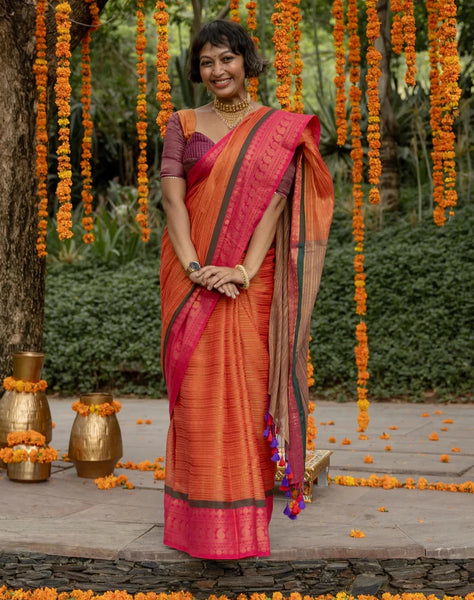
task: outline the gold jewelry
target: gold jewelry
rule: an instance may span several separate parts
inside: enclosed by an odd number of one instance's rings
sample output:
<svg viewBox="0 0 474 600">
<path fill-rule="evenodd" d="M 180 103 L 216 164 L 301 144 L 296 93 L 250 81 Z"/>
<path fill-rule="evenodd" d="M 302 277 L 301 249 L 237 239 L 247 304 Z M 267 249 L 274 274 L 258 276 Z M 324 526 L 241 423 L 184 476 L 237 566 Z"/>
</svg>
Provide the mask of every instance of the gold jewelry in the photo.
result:
<svg viewBox="0 0 474 600">
<path fill-rule="evenodd" d="M 239 264 L 238 264 L 234 267 L 241 273 L 243 280 L 242 288 L 246 291 L 249 287 L 250 283 L 250 279 L 248 274 L 247 271 L 243 265 Z"/>
<path fill-rule="evenodd" d="M 228 104 L 215 97 L 213 103 L 213 109 L 217 116 L 226 124 L 229 129 L 232 129 L 240 123 L 248 113 L 250 109 L 250 101 L 251 103 L 250 95 L 247 93 L 246 97 L 237 104 Z"/>
</svg>

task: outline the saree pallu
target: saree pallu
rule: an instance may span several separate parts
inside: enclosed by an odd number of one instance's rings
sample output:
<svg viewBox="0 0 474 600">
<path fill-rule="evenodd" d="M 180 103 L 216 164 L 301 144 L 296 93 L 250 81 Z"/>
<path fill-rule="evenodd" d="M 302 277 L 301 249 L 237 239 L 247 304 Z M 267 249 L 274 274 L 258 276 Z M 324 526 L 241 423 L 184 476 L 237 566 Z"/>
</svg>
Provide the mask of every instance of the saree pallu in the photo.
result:
<svg viewBox="0 0 474 600">
<path fill-rule="evenodd" d="M 161 283 L 162 293 L 162 363 L 169 394 L 171 419 L 167 443 L 166 462 L 164 543 L 196 557 L 215 559 L 231 559 L 270 555 L 268 528 L 272 510 L 275 469 L 270 446 L 263 436 L 269 389 L 282 396 L 282 369 L 278 370 L 278 386 L 269 383 L 269 372 L 276 372 L 270 361 L 281 361 L 281 356 L 269 355 L 269 339 L 283 339 L 281 316 L 275 315 L 274 323 L 280 322 L 272 335 L 270 321 L 274 284 L 279 299 L 288 287 L 275 282 L 275 248 L 270 249 L 250 287 L 234 300 L 192 284 L 175 255 L 166 231 L 162 243 Z M 316 121 L 309 117 L 263 108 L 252 113 L 236 128 L 204 155 L 188 173 L 186 204 L 190 216 L 191 236 L 201 264 L 234 265 L 242 261 L 251 236 L 269 203 L 310 122 L 308 142 L 314 146 Z M 279 408 L 280 400 L 274 400 L 275 417 L 290 422 L 294 414 Z M 189 125 L 190 112 L 182 111 L 180 118 L 185 132 Z M 295 190 L 302 196 L 301 175 L 296 176 Z M 287 251 L 277 242 L 276 253 L 281 255 Z M 291 269 L 285 268 L 285 276 L 291 280 Z M 302 151 L 297 171 L 301 171 Z M 288 389 L 284 401 L 288 407 Z"/>
</svg>

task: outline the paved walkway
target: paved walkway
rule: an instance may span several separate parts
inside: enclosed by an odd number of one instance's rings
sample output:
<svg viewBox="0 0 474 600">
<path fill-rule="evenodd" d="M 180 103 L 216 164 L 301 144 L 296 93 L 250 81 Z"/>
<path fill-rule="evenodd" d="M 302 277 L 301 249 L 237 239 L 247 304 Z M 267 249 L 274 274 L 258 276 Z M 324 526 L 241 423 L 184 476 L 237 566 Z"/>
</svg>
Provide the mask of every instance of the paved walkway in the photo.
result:
<svg viewBox="0 0 474 600">
<path fill-rule="evenodd" d="M 314 500 L 294 523 L 282 514 L 286 498 L 278 491 L 271 526 L 272 560 L 312 560 L 320 558 L 407 558 L 428 557 L 444 559 L 474 558 L 474 495 L 440 491 L 397 489 L 388 490 L 330 485 L 314 487 Z M 154 481 L 153 473 L 123 470 L 136 487 L 130 491 L 119 488 L 105 491 L 97 489 L 93 480 L 79 478 L 71 463 L 59 462 L 54 464 L 51 479 L 44 483 L 25 484 L 9 481 L 4 470 L 0 473 L 0 549 L 5 552 L 41 552 L 45 554 L 110 559 L 170 561 L 191 560 L 187 555 L 165 547 L 162 542 L 163 524 L 163 482 Z M 369 440 L 359 440 L 356 425 L 356 404 L 318 402 L 314 416 L 318 428 L 317 447 L 332 449 L 330 476 L 340 474 L 362 476 L 390 474 L 403 482 L 408 477 L 424 477 L 430 482 L 461 483 L 474 480 L 474 406 L 461 404 L 444 406 L 395 403 L 370 404 Z M 163 400 L 124 399 L 119 419 L 124 445 L 124 460 L 138 462 L 164 455 L 167 425 L 167 402 Z M 72 399 L 49 399 L 54 423 L 52 445 L 62 454 L 67 451 L 70 431 L 75 414 L 71 409 Z M 365 538 L 350 538 L 352 528 L 365 532 Z M 439 462 L 441 454 L 450 455 L 450 463 Z M 152 424 L 136 425 L 138 418 L 151 420 Z M 373 457 L 373 464 L 363 463 L 367 453 Z M 438 442 L 428 438 L 433 431 L 439 435 Z M 351 439 L 351 445 L 340 445 L 344 437 Z M 379 438 L 383 432 L 390 434 L 390 440 Z M 334 437 L 337 443 L 329 443 L 329 437 Z M 386 506 L 386 512 L 378 511 L 381 506 Z M 389 444 L 392 451 L 384 451 Z"/>
</svg>

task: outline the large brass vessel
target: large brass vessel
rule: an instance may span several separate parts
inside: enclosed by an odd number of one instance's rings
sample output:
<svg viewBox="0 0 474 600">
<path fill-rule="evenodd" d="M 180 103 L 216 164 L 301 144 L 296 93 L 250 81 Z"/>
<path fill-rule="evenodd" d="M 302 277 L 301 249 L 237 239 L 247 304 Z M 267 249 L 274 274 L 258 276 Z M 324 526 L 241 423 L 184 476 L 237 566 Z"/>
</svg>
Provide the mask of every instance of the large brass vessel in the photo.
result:
<svg viewBox="0 0 474 600">
<path fill-rule="evenodd" d="M 7 390 L 0 400 L 0 447 L 7 447 L 7 433 L 19 431 L 35 430 L 42 434 L 46 437 L 46 444 L 52 440 L 52 422 L 50 409 L 45 392 L 40 391 L 35 393 L 18 392 L 14 390 Z M 40 352 L 15 352 L 13 356 L 13 378 L 35 383 L 40 381 L 45 355 Z"/>
<path fill-rule="evenodd" d="M 123 455 L 122 440 L 120 427 L 115 413 L 107 416 L 102 416 L 92 413 L 84 417 L 84 416 L 77 414 L 72 427 L 70 437 L 68 455 L 75 466 L 79 477 L 88 478 L 104 477 L 113 473 L 116 463 Z M 103 393 L 92 393 L 80 396 L 80 402 L 89 405 L 93 404 L 112 403 L 112 395 Z"/>
</svg>

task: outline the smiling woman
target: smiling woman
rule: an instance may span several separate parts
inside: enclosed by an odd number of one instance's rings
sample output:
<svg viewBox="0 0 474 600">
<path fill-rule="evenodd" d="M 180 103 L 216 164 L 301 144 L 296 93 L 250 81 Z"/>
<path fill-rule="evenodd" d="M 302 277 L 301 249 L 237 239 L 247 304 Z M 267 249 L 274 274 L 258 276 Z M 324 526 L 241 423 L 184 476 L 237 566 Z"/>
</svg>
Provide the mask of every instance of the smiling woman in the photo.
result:
<svg viewBox="0 0 474 600">
<path fill-rule="evenodd" d="M 204 26 L 191 47 L 189 79 L 203 83 L 214 97 L 212 102 L 194 110 L 182 110 L 170 117 L 162 157 L 162 196 L 168 224 L 162 240 L 161 284 L 162 304 L 162 363 L 170 400 L 170 418 L 166 462 L 164 543 L 199 558 L 230 559 L 270 555 L 268 527 L 271 518 L 276 464 L 284 466 L 291 484 L 286 512 L 293 519 L 304 506 L 302 491 L 308 406 L 307 359 L 310 319 L 320 278 L 333 206 L 332 181 L 318 151 L 319 122 L 316 117 L 273 110 L 249 98 L 245 79 L 261 74 L 266 66 L 246 31 L 235 23 L 218 20 Z M 277 449 L 286 443 L 287 449 L 281 458 Z"/>
</svg>

